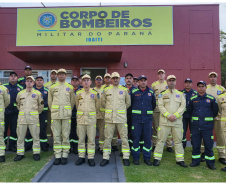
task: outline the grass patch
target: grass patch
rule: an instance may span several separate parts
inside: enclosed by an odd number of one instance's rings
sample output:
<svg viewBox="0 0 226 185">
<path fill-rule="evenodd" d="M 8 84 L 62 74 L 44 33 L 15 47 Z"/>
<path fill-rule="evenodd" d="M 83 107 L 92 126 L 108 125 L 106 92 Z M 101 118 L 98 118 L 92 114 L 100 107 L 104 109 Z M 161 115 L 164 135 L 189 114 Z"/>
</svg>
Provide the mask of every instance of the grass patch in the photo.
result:
<svg viewBox="0 0 226 185">
<path fill-rule="evenodd" d="M 140 165 L 134 165 L 132 155 L 130 158 L 131 165 L 128 167 L 123 166 L 126 180 L 126 182 L 226 182 L 226 173 L 219 170 L 224 167 L 226 166 L 218 162 L 217 151 L 214 147 L 214 151 L 216 159 L 215 165 L 217 169 L 215 170 L 211 170 L 207 167 L 205 162 L 201 162 L 200 166 L 192 168 L 193 167 L 183 168 L 176 164 L 175 153 L 171 153 L 167 152 L 165 147 L 161 162 L 159 167 L 151 166 L 147 166 L 143 161 L 143 156 L 141 153 L 140 161 Z M 188 166 L 192 160 L 191 158 L 192 148 L 190 147 L 186 147 L 185 152 L 185 162 Z M 153 163 L 153 155 L 151 160 Z"/>
<path fill-rule="evenodd" d="M 0 182 L 31 182 L 32 178 L 42 169 L 47 162 L 49 162 L 53 155 L 53 151 L 48 151 L 50 152 L 43 152 L 39 155 L 41 156 L 41 160 L 39 161 L 34 161 L 32 152 L 26 152 L 25 154 L 25 158 L 20 161 L 16 162 L 15 163 L 13 159 L 15 158 L 16 154 L 14 153 L 6 154 L 6 162 L 0 164 Z"/>
</svg>

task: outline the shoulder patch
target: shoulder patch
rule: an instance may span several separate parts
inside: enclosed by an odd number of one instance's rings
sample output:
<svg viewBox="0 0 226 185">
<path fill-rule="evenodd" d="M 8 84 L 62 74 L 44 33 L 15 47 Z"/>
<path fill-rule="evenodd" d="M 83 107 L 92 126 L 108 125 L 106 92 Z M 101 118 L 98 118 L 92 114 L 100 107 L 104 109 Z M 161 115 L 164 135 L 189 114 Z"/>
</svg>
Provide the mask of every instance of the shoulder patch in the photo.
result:
<svg viewBox="0 0 226 185">
<path fill-rule="evenodd" d="M 132 93 L 134 93 L 140 89 L 138 88 L 136 88 L 132 90 Z"/>
<path fill-rule="evenodd" d="M 45 89 L 48 93 L 49 89 L 48 88 L 44 87 L 44 91 Z"/>
<path fill-rule="evenodd" d="M 23 93 L 26 92 L 26 89 L 23 90 L 18 93 L 18 95 Z"/>
<path fill-rule="evenodd" d="M 214 97 L 208 94 L 205 96 L 211 99 L 214 99 Z"/>
<path fill-rule="evenodd" d="M 4 86 L 9 85 L 9 83 L 4 83 L 6 84 L 1 84 Z"/>
<path fill-rule="evenodd" d="M 193 96 L 189 99 L 192 100 L 198 97 L 197 95 Z"/>
<path fill-rule="evenodd" d="M 84 89 L 80 89 L 82 90 L 78 90 L 76 93 L 76 95 L 77 95 L 84 91 Z"/>
<path fill-rule="evenodd" d="M 21 85 L 17 84 L 18 87 L 22 89 L 24 89 Z"/>
</svg>

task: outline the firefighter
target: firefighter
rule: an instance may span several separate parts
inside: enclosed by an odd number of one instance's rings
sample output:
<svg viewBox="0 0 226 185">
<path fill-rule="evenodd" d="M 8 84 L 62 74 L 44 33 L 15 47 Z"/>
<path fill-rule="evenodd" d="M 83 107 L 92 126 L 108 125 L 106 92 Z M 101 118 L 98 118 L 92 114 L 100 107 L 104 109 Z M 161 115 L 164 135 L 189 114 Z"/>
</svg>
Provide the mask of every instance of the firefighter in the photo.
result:
<svg viewBox="0 0 226 185">
<path fill-rule="evenodd" d="M 152 83 L 151 87 L 154 91 L 156 98 L 156 100 L 158 100 L 158 97 L 161 92 L 167 89 L 168 89 L 167 82 L 165 80 L 165 71 L 162 69 L 161 69 L 157 72 L 159 80 Z M 153 145 L 152 151 L 154 152 L 155 147 L 158 139 L 157 136 L 157 130 L 159 126 L 160 116 L 160 111 L 158 107 L 158 101 L 157 101 L 157 105 L 154 111 L 153 118 L 153 133 L 152 137 Z M 172 145 L 172 134 L 170 133 L 166 141 L 167 149 L 168 152 L 173 152 Z"/>
<path fill-rule="evenodd" d="M 71 146 L 70 150 L 73 151 L 74 154 L 78 154 L 78 143 L 77 126 L 77 122 L 76 118 L 77 110 L 75 105 L 72 111 L 71 124 L 71 129 L 69 138 L 70 140 L 70 146 Z M 71 85 L 73 86 L 75 95 L 78 90 L 80 90 L 78 86 L 79 86 L 79 78 L 77 76 L 73 76 L 71 79 Z"/>
<path fill-rule="evenodd" d="M 226 92 L 223 93 L 217 97 L 217 101 L 219 109 L 219 112 L 221 116 L 221 125 L 224 138 L 225 144 L 225 148 L 226 146 Z M 226 172 L 226 167 L 222 168 L 221 170 Z"/>
<path fill-rule="evenodd" d="M 105 109 L 105 138 L 103 150 L 103 159 L 101 163 L 100 162 L 100 166 L 104 166 L 108 164 L 111 152 L 111 143 L 115 129 L 117 128 L 118 131 L 121 138 L 122 144 L 123 162 L 125 166 L 129 166 L 130 164 L 129 160 L 130 152 L 128 141 L 128 133 L 127 118 L 126 114 L 127 110 L 131 104 L 130 96 L 129 94 L 129 90 L 123 86 L 119 85 L 120 80 L 120 76 L 118 72 L 113 72 L 111 76 L 111 80 L 112 84 L 111 86 L 105 88 L 103 93 L 101 97 L 101 103 L 102 105 Z"/>
<path fill-rule="evenodd" d="M 225 143 L 221 126 L 220 115 L 220 113 L 214 120 L 214 128 L 216 136 L 216 141 L 217 139 L 216 146 L 218 151 L 219 161 L 221 163 L 226 165 L 225 154 Z M 225 89 L 225 88 L 217 84 L 217 78 L 218 74 L 215 72 L 210 72 L 209 75 L 209 79 L 210 83 L 211 84 L 207 85 L 206 93 L 215 97 L 215 98 L 222 93 Z M 202 152 L 201 159 L 202 162 L 206 160 L 205 159 L 204 147 L 202 143 L 201 150 L 201 154 Z"/>
<path fill-rule="evenodd" d="M 40 159 L 40 141 L 39 134 L 40 132 L 39 115 L 42 111 L 44 107 L 44 101 L 42 98 L 42 94 L 38 91 L 33 88 L 35 81 L 33 77 L 32 76 L 28 76 L 25 83 L 27 88 L 19 92 L 16 99 L 17 107 L 19 111 L 17 131 L 18 140 L 17 141 L 17 155 L 14 159 L 14 161 L 19 161 L 23 159 L 24 157 L 24 141 L 26 132 L 29 127 L 29 129 L 33 139 L 33 157 L 35 161 L 39 161 Z"/>
<path fill-rule="evenodd" d="M 133 77 L 133 85 L 134 87 L 138 87 L 139 85 L 139 79 L 137 77 Z"/>
<path fill-rule="evenodd" d="M 158 130 L 158 138 L 156 147 L 154 151 L 154 158 L 153 165 L 158 167 L 162 158 L 162 157 L 164 145 L 169 133 L 172 133 L 174 139 L 176 162 L 179 165 L 186 168 L 187 166 L 184 162 L 184 150 L 182 145 L 183 129 L 182 116 L 184 112 L 186 105 L 186 101 L 183 93 L 175 89 L 176 82 L 176 78 L 174 75 L 170 75 L 167 77 L 167 81 L 168 89 L 160 93 L 158 97 L 158 104 L 160 112 L 160 120 Z"/>
<path fill-rule="evenodd" d="M 147 76 L 143 75 L 139 77 L 139 84 L 138 88 L 133 89 L 131 95 L 132 118 L 132 127 L 133 143 L 132 150 L 133 162 L 135 165 L 139 165 L 140 149 L 139 142 L 141 138 L 142 135 L 144 140 L 143 153 L 144 163 L 145 163 L 150 166 L 152 165 L 151 160 L 150 162 L 152 143 L 151 145 L 152 128 L 153 110 L 155 109 L 156 105 L 156 101 L 155 97 L 154 92 L 153 90 L 147 87 Z"/>
<path fill-rule="evenodd" d="M 103 153 L 104 137 L 104 125 L 105 127 L 104 118 L 104 110 L 101 106 L 101 101 L 99 100 L 101 100 L 99 97 L 98 103 L 98 107 L 99 107 L 101 108 L 97 110 L 97 116 L 96 114 L 97 122 L 97 126 L 99 133 L 99 150 L 102 155 Z M 103 82 L 103 78 L 99 75 L 97 77 L 96 75 L 95 81 L 96 87 L 93 89 L 96 90 L 98 92 L 100 97 L 101 97 L 103 89 L 103 85 L 102 87 Z"/>
<path fill-rule="evenodd" d="M 192 88 L 192 80 L 190 78 L 186 78 L 188 79 L 185 79 L 184 86 L 185 88 L 181 91 L 185 94 L 186 100 L 186 106 L 187 106 L 189 101 L 191 97 L 196 95 L 197 93 L 198 92 L 193 89 Z M 187 142 L 186 135 L 188 127 L 189 126 L 190 131 L 191 129 L 191 121 L 190 117 L 188 113 L 185 108 L 185 111 L 183 115 L 183 138 L 182 142 L 183 144 L 183 148 L 185 149 Z"/>
<path fill-rule="evenodd" d="M 111 147 L 112 145 L 112 150 L 114 151 L 118 151 L 118 138 L 117 129 L 115 129 L 114 134 L 112 140 Z M 104 85 L 102 85 L 102 89 L 104 90 L 104 88 L 109 87 L 111 84 L 111 75 L 108 73 L 107 72 L 104 76 Z M 101 109 L 104 111 L 105 111 L 103 108 Z"/>
<path fill-rule="evenodd" d="M 61 68 L 57 72 L 57 74 L 59 82 L 56 83 L 51 86 L 49 90 L 48 97 L 48 103 L 49 107 L 51 110 L 51 127 L 54 141 L 53 146 L 55 158 L 54 165 L 60 165 L 58 164 L 66 165 L 70 147 L 69 136 L 71 127 L 71 123 L 72 109 L 74 107 L 75 101 L 75 95 L 73 89 L 75 88 L 66 82 L 65 81 L 67 74 L 66 70 Z"/>
<path fill-rule="evenodd" d="M 52 71 L 51 69 L 50 75 L 50 79 L 52 79 L 48 82 L 44 84 L 44 87 L 50 89 L 51 85 L 52 85 L 58 82 L 57 79 L 57 70 L 53 69 Z M 48 109 L 47 114 L 47 126 L 46 131 L 48 139 L 50 139 L 52 135 L 51 126 L 51 113 L 50 109 Z"/>
<path fill-rule="evenodd" d="M 5 86 L 1 85 L 0 86 L 0 101 L 1 99 L 0 104 L 0 162 L 5 162 L 5 150 L 6 146 L 5 148 L 4 137 L 4 131 L 5 127 L 4 116 L 5 109 L 10 103 L 10 98 L 9 91 Z"/>
<path fill-rule="evenodd" d="M 208 168 L 215 170 L 215 159 L 213 151 L 213 147 L 214 139 L 213 137 L 214 119 L 218 114 L 218 106 L 216 100 L 213 96 L 206 94 L 206 83 L 203 81 L 199 81 L 197 84 L 197 88 L 198 94 L 190 98 L 187 108 L 188 113 L 192 119 L 191 126 L 192 142 L 193 146 L 192 157 L 192 162 L 189 167 L 195 167 L 199 165 L 201 161 L 201 156 L 200 154 L 201 142 L 203 138 L 205 149 L 205 157 L 206 163 Z"/>
<path fill-rule="evenodd" d="M 10 103 L 5 110 L 5 126 L 4 139 L 6 142 L 8 138 L 7 134 L 9 126 L 10 127 L 9 146 L 9 150 L 13 152 L 15 152 L 17 151 L 16 147 L 17 137 L 16 131 L 18 115 L 19 112 L 16 106 L 16 99 L 17 95 L 23 88 L 22 86 L 18 84 L 17 79 L 18 81 L 18 77 L 17 73 L 11 71 L 9 79 L 9 83 L 3 84 L 9 91 L 10 93 Z"/>
<path fill-rule="evenodd" d="M 18 84 L 22 86 L 24 90 L 26 87 L 26 82 L 25 84 L 26 80 L 26 76 L 27 77 L 32 75 L 32 68 L 30 66 L 26 66 L 24 72 L 25 76 L 22 77 L 18 79 Z"/>
<path fill-rule="evenodd" d="M 98 107 L 99 95 L 99 93 L 95 90 L 91 89 L 90 86 L 92 82 L 90 76 L 86 74 L 82 78 L 82 83 L 83 89 L 77 91 L 75 100 L 77 111 L 77 123 L 78 123 L 77 127 L 79 140 L 78 145 L 79 158 L 78 159 L 75 163 L 75 165 L 80 165 L 84 163 L 85 161 L 85 155 L 86 151 L 85 142 L 86 136 L 88 136 L 88 163 L 91 167 L 95 166 L 94 156 L 95 154 L 95 148 L 96 126 L 96 116 L 97 110 L 101 107 Z"/>
</svg>

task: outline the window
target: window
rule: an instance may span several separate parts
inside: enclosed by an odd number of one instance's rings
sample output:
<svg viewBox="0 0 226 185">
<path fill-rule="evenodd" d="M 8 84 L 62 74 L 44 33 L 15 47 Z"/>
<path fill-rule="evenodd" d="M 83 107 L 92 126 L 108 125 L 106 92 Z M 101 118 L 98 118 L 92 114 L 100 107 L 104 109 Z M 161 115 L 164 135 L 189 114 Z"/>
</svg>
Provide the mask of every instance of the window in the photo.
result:
<svg viewBox="0 0 226 185">
<path fill-rule="evenodd" d="M 13 70 L 0 70 L 0 80 L 1 84 L 8 83 L 9 82 L 9 78 L 10 74 Z"/>
</svg>

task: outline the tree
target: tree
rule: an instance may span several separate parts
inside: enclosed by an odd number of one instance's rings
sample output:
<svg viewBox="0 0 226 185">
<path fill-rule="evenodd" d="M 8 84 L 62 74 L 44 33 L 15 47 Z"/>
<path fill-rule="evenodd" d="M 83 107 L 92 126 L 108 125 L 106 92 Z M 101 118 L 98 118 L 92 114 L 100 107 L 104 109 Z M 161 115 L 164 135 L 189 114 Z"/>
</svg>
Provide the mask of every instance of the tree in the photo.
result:
<svg viewBox="0 0 226 185">
<path fill-rule="evenodd" d="M 220 44 L 222 48 L 222 50 L 220 54 L 221 58 L 221 82 L 222 86 L 225 86 L 226 76 L 226 34 L 222 29 L 220 32 Z"/>
</svg>

